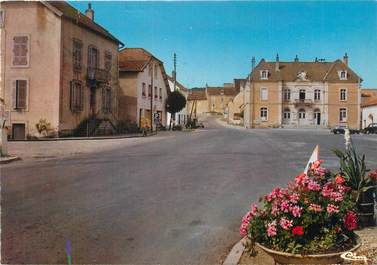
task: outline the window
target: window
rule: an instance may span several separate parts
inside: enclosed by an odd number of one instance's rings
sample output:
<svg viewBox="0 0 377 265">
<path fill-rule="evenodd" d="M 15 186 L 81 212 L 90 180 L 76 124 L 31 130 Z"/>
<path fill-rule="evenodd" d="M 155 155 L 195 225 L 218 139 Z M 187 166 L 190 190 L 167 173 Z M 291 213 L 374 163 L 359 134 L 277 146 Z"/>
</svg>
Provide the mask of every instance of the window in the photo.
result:
<svg viewBox="0 0 377 265">
<path fill-rule="evenodd" d="M 345 108 L 340 108 L 339 117 L 340 122 L 346 122 L 347 120 L 347 109 Z"/>
<path fill-rule="evenodd" d="M 83 45 L 81 41 L 79 40 L 73 40 L 73 66 L 74 70 L 79 71 L 81 70 L 82 66 L 82 49 Z"/>
<path fill-rule="evenodd" d="M 98 68 L 99 62 L 99 54 L 98 50 L 94 47 L 93 46 L 89 46 L 88 51 L 88 67 L 91 68 Z"/>
<path fill-rule="evenodd" d="M 285 109 L 283 113 L 283 119 L 286 120 L 290 120 L 291 116 L 290 110 L 289 109 Z"/>
<path fill-rule="evenodd" d="M 144 83 L 142 83 L 142 97 L 146 97 L 146 84 Z"/>
<path fill-rule="evenodd" d="M 77 80 L 72 80 L 70 84 L 70 108 L 72 112 L 81 112 L 83 109 L 83 90 L 81 81 Z"/>
<path fill-rule="evenodd" d="M 306 96 L 306 92 L 305 89 L 300 89 L 299 92 L 299 100 L 305 100 Z"/>
<path fill-rule="evenodd" d="M 13 66 L 20 66 L 27 67 L 29 64 L 29 36 L 25 35 L 15 36 L 13 38 L 13 58 L 12 62 Z"/>
<path fill-rule="evenodd" d="M 0 28 L 2 28 L 4 26 L 5 22 L 5 11 L 0 9 Z"/>
<path fill-rule="evenodd" d="M 112 56 L 111 52 L 107 51 L 106 50 L 104 57 L 105 55 L 104 60 L 104 67 L 107 72 L 110 72 L 112 67 Z"/>
<path fill-rule="evenodd" d="M 338 72 L 339 78 L 341 80 L 347 80 L 347 71 L 343 70 L 342 70 Z"/>
<path fill-rule="evenodd" d="M 261 100 L 268 100 L 268 89 L 266 88 L 261 88 L 260 93 L 261 93 L 260 98 L 261 96 Z"/>
<path fill-rule="evenodd" d="M 27 109 L 27 105 L 28 85 L 28 81 L 26 80 L 15 80 L 13 83 L 13 109 L 18 110 L 25 110 Z"/>
<path fill-rule="evenodd" d="M 268 112 L 267 108 L 264 107 L 260 109 L 260 117 L 262 121 L 267 121 L 268 119 Z"/>
<path fill-rule="evenodd" d="M 162 100 L 162 89 L 160 86 L 159 91 L 159 99 Z"/>
<path fill-rule="evenodd" d="M 150 85 L 148 85 L 148 97 L 151 97 L 152 91 L 152 86 Z"/>
<path fill-rule="evenodd" d="M 347 89 L 340 89 L 340 100 L 342 101 L 346 101 L 347 99 Z"/>
<path fill-rule="evenodd" d="M 158 97 L 158 93 L 157 86 L 155 86 L 154 89 L 154 98 L 157 99 Z"/>
<path fill-rule="evenodd" d="M 263 70 L 261 71 L 260 72 L 260 78 L 263 80 L 268 80 L 268 71 L 267 70 Z"/>
<path fill-rule="evenodd" d="M 298 113 L 299 119 L 305 119 L 306 117 L 306 113 L 304 109 L 300 109 Z"/>
<path fill-rule="evenodd" d="M 291 90 L 289 89 L 284 89 L 284 99 L 285 101 L 289 101 L 291 97 Z"/>
<path fill-rule="evenodd" d="M 158 66 L 156 63 L 154 66 L 154 78 L 157 78 Z"/>
<path fill-rule="evenodd" d="M 320 92 L 322 92 L 318 89 L 315 89 L 314 92 L 314 100 L 320 100 Z"/>
<path fill-rule="evenodd" d="M 112 111 L 112 100 L 111 95 L 112 95 L 110 87 L 103 87 L 102 92 L 102 107 L 103 113 L 111 113 Z"/>
</svg>

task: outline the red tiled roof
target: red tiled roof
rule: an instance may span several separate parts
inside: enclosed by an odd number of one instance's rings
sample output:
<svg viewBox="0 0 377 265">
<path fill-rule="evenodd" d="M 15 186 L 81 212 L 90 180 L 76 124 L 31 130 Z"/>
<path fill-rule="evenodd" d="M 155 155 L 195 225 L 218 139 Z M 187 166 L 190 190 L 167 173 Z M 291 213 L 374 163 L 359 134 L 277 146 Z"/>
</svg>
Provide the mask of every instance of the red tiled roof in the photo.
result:
<svg viewBox="0 0 377 265">
<path fill-rule="evenodd" d="M 363 104 L 362 107 L 377 106 L 377 97 L 374 97 L 370 99 Z"/>
<path fill-rule="evenodd" d="M 79 25 L 88 29 L 104 37 L 117 43 L 118 44 L 124 45 L 122 42 L 115 37 L 109 32 L 101 26 L 93 21 L 85 15 L 80 12 L 80 11 L 73 7 L 65 1 L 47 1 L 47 3 L 59 10 L 59 11 L 63 13 L 63 17 L 64 17 Z"/>
<path fill-rule="evenodd" d="M 266 62 L 263 58 L 256 67 L 252 73 L 252 80 L 264 82 L 279 81 L 293 82 L 297 80 L 297 76 L 299 72 L 305 71 L 308 80 L 313 81 L 326 81 L 331 82 L 350 83 L 359 82 L 359 76 L 355 73 L 346 65 L 342 61 L 338 60 L 331 62 L 302 62 L 298 61 L 290 62 L 279 62 L 279 69 L 280 70 L 276 71 L 276 62 Z M 347 80 L 339 80 L 338 73 L 339 70 L 347 70 Z M 261 80 L 260 75 L 260 70 L 268 70 L 269 72 L 268 80 Z"/>
<path fill-rule="evenodd" d="M 188 101 L 195 100 L 207 100 L 205 88 L 193 88 L 188 90 L 189 92 L 188 98 L 187 99 Z"/>
<path fill-rule="evenodd" d="M 233 96 L 237 95 L 237 90 L 233 87 L 207 87 L 207 94 L 210 95 L 221 95 L 222 93 L 226 96 Z"/>
<path fill-rule="evenodd" d="M 143 70 L 148 63 L 152 58 L 152 57 L 161 63 L 163 63 L 155 57 L 150 53 L 142 48 L 126 48 L 120 51 L 119 52 L 119 70 L 122 71 L 135 71 L 139 72 Z"/>
</svg>

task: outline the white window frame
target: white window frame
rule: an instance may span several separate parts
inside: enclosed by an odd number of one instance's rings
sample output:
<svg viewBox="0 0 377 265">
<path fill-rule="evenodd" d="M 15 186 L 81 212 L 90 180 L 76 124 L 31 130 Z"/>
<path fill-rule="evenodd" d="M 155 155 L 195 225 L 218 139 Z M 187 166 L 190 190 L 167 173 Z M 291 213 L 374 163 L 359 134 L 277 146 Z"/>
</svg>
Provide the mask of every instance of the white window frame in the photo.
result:
<svg viewBox="0 0 377 265">
<path fill-rule="evenodd" d="M 341 108 L 339 108 L 339 122 L 347 122 L 348 116 L 348 109 L 345 107 Z M 343 110 L 345 114 L 345 116 L 346 117 L 342 118 L 343 116 L 341 114 Z"/>
<path fill-rule="evenodd" d="M 291 111 L 290 110 L 286 110 L 284 111 L 283 112 L 283 120 L 287 121 L 291 120 Z M 286 117 L 287 116 L 289 117 Z"/>
<path fill-rule="evenodd" d="M 346 88 L 340 88 L 339 91 L 339 100 L 342 101 L 347 101 L 348 99 L 348 89 Z M 345 95 L 344 99 L 342 99 L 342 90 L 346 91 L 345 92 L 344 96 Z"/>
<path fill-rule="evenodd" d="M 340 70 L 339 72 L 338 70 L 338 75 L 340 80 L 347 80 L 347 71 L 345 70 Z M 344 78 L 342 75 L 344 72 Z"/>
<path fill-rule="evenodd" d="M 30 57 L 31 49 L 30 51 L 31 43 L 31 38 L 30 34 L 22 33 L 18 33 L 20 34 L 14 34 L 12 37 L 11 55 L 11 67 L 14 68 L 29 68 L 30 66 L 30 61 L 31 55 Z M 14 50 L 13 52 L 14 46 L 14 37 L 26 37 L 28 38 L 27 49 L 27 64 L 25 65 L 17 65 L 13 64 L 14 60 Z"/>
<path fill-rule="evenodd" d="M 268 80 L 268 76 L 269 72 L 268 70 L 261 70 L 260 73 L 260 79 L 263 80 Z"/>
<path fill-rule="evenodd" d="M 21 112 L 21 111 L 24 112 L 29 110 L 29 97 L 30 83 L 28 78 L 21 77 L 19 78 L 15 78 L 11 80 L 12 94 L 12 111 Z M 25 100 L 26 104 L 25 108 L 16 108 L 16 104 L 15 104 L 14 100 L 18 100 L 16 98 L 15 92 L 16 94 L 16 89 L 15 85 L 17 80 L 21 80 L 26 81 L 26 98 Z"/>
<path fill-rule="evenodd" d="M 0 28 L 3 28 L 5 24 L 5 10 L 0 8 Z"/>
<path fill-rule="evenodd" d="M 288 89 L 284 89 L 283 94 L 284 94 L 283 96 L 285 101 L 290 101 L 291 99 L 291 89 L 287 88 Z"/>
<path fill-rule="evenodd" d="M 268 88 L 264 87 L 261 87 L 260 90 L 260 97 L 261 101 L 267 101 L 268 99 Z M 265 96 L 266 96 L 265 98 L 263 97 L 264 93 L 263 93 L 265 90 Z"/>
<path fill-rule="evenodd" d="M 316 101 L 320 101 L 321 99 L 321 90 L 319 89 L 315 89 L 314 92 L 314 100 Z"/>
<path fill-rule="evenodd" d="M 304 111 L 301 111 L 301 108 L 298 112 L 298 119 L 301 120 L 306 120 L 306 111 L 304 108 Z"/>
<path fill-rule="evenodd" d="M 268 108 L 266 107 L 261 107 L 260 110 L 260 120 L 263 122 L 268 121 Z M 266 117 L 262 116 L 262 109 L 265 109 L 266 111 Z"/>
</svg>

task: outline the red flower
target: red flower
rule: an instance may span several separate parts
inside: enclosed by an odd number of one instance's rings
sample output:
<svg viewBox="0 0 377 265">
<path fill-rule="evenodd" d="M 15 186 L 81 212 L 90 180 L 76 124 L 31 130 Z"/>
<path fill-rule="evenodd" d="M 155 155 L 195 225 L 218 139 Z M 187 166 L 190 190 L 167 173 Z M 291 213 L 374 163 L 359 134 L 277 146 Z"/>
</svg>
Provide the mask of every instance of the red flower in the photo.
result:
<svg viewBox="0 0 377 265">
<path fill-rule="evenodd" d="M 335 179 L 335 182 L 338 184 L 343 184 L 345 181 L 345 179 L 339 175 L 337 175 Z"/>
<path fill-rule="evenodd" d="M 297 185 L 301 185 L 303 180 L 306 175 L 303 171 L 300 175 L 296 176 L 295 181 L 295 182 Z"/>
<path fill-rule="evenodd" d="M 316 161 L 311 164 L 311 170 L 315 170 L 315 169 L 319 168 L 319 167 L 323 161 L 322 160 L 318 160 Z"/>
<path fill-rule="evenodd" d="M 377 168 L 375 171 L 371 172 L 368 174 L 369 178 L 370 178 L 375 181 L 377 181 Z"/>
<path fill-rule="evenodd" d="M 355 230 L 357 227 L 357 218 L 355 213 L 353 212 L 348 212 L 345 217 L 344 220 L 344 226 L 350 231 Z"/>
<path fill-rule="evenodd" d="M 303 227 L 301 226 L 295 226 L 292 230 L 293 235 L 303 235 L 304 231 L 303 233 Z"/>
</svg>

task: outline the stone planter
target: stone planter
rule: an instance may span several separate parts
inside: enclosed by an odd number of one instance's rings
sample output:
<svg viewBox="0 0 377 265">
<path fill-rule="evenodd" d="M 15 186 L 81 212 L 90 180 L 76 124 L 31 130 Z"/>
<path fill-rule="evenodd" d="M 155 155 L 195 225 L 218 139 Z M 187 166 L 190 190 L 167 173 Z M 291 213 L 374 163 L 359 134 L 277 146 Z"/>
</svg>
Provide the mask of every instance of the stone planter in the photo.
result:
<svg viewBox="0 0 377 265">
<path fill-rule="evenodd" d="M 260 247 L 260 248 L 273 258 L 276 264 L 338 264 L 344 262 L 340 255 L 346 252 L 353 252 L 357 250 L 361 245 L 361 239 L 357 236 L 356 241 L 357 239 L 357 244 L 352 248 L 346 251 L 324 254 L 314 254 L 308 255 L 294 254 L 283 252 L 278 251 L 270 249 L 258 243 L 255 244 Z"/>
</svg>

